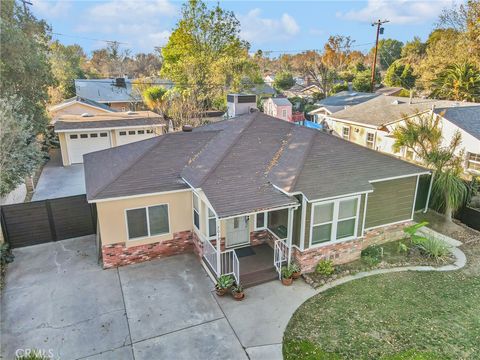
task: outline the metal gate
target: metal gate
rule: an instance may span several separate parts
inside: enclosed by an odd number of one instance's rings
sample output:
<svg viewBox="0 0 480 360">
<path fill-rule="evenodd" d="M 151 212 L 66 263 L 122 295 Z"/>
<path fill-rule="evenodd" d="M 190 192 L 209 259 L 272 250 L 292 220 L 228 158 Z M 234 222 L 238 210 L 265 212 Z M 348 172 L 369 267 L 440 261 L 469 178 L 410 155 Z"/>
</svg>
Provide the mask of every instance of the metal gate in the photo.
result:
<svg viewBox="0 0 480 360">
<path fill-rule="evenodd" d="M 22 247 L 87 235 L 96 234 L 96 227 L 97 219 L 95 206 L 88 203 L 85 195 L 79 195 L 67 197 L 59 198 L 23 203 L 1 206 L 0 211 L 1 223 L 4 239 L 14 248 Z"/>
</svg>

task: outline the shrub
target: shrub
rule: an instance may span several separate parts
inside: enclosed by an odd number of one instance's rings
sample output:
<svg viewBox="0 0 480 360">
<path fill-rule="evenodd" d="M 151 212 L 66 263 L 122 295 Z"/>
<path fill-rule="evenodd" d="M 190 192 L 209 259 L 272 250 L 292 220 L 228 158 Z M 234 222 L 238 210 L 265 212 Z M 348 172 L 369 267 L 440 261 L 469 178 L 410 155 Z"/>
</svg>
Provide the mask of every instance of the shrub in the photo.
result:
<svg viewBox="0 0 480 360">
<path fill-rule="evenodd" d="M 377 245 L 371 245 L 366 248 L 366 249 L 362 250 L 361 255 L 361 257 L 362 261 L 371 266 L 374 266 L 381 262 L 383 255 L 383 248 Z"/>
<path fill-rule="evenodd" d="M 441 260 L 445 258 L 450 252 L 448 244 L 441 240 L 433 237 L 429 237 L 424 240 L 416 245 L 419 248 L 423 255 L 437 260 Z"/>
<path fill-rule="evenodd" d="M 229 289 L 234 283 L 232 276 L 228 275 L 221 275 L 217 280 L 217 282 L 216 287 L 219 289 Z"/>
<path fill-rule="evenodd" d="M 291 265 L 287 266 L 283 266 L 281 270 L 281 274 L 284 279 L 289 279 L 293 276 L 294 270 L 293 266 Z"/>
<path fill-rule="evenodd" d="M 320 260 L 317 265 L 315 270 L 318 274 L 327 276 L 332 275 L 335 269 L 333 265 L 333 261 L 324 259 L 325 260 Z"/>
<path fill-rule="evenodd" d="M 8 243 L 4 243 L 0 244 L 0 262 L 1 266 L 4 266 L 9 263 L 13 262 L 14 258 L 14 256 L 11 251 L 10 246 Z"/>
<path fill-rule="evenodd" d="M 407 253 L 409 250 L 409 246 L 406 244 L 402 242 L 399 242 L 398 245 L 398 253 Z"/>
<path fill-rule="evenodd" d="M 408 226 L 403 229 L 404 233 L 408 235 L 413 244 L 417 245 L 417 244 L 426 240 L 426 237 L 422 236 L 416 234 L 417 231 L 428 224 L 428 222 L 424 221 L 410 226 Z"/>
</svg>

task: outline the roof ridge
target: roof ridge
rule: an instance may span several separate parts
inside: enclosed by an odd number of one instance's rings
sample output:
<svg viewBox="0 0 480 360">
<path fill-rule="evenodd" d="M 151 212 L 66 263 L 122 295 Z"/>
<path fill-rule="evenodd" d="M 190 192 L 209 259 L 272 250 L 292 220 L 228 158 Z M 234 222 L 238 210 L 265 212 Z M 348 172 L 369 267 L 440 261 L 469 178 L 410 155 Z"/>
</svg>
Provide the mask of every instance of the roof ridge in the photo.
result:
<svg viewBox="0 0 480 360">
<path fill-rule="evenodd" d="M 298 170 L 297 175 L 294 180 L 290 187 L 290 191 L 293 191 L 304 168 L 307 156 L 309 155 L 314 143 L 315 138 L 316 139 L 319 132 L 317 130 L 317 134 L 312 132 L 312 135 L 307 148 L 302 158 L 301 166 Z M 316 129 L 311 129 L 314 130 Z"/>
<path fill-rule="evenodd" d="M 260 112 L 257 112 L 249 119 L 247 124 L 236 136 L 234 140 L 227 148 L 222 155 L 203 177 L 202 181 L 199 183 L 198 187 L 202 186 L 205 182 L 209 175 L 214 172 L 215 168 L 216 170 L 220 164 L 227 155 L 231 149 L 237 142 L 244 132 L 249 128 Z M 210 143 L 216 136 L 211 139 L 210 139 L 202 150 L 203 151 Z M 222 134 L 223 130 L 221 130 L 217 136 L 219 136 Z"/>
<path fill-rule="evenodd" d="M 102 187 L 92 195 L 93 198 L 97 197 L 106 187 L 111 185 L 114 182 L 119 179 L 122 175 L 133 167 L 137 162 L 138 161 L 142 159 L 154 148 L 159 146 L 169 134 L 167 133 L 168 134 L 161 135 L 159 141 L 146 150 L 145 152 L 138 157 L 126 168 L 122 171 L 109 182 Z"/>
</svg>

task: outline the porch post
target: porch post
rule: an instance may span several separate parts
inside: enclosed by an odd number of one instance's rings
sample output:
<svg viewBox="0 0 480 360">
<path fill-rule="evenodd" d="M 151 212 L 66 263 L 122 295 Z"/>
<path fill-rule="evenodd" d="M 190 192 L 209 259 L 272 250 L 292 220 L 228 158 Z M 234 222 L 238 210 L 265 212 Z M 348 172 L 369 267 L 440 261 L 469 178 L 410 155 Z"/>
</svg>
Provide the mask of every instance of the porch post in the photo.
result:
<svg viewBox="0 0 480 360">
<path fill-rule="evenodd" d="M 293 225 L 293 215 L 294 209 L 289 207 L 288 212 L 288 219 L 287 236 L 288 256 L 288 261 L 287 263 L 289 267 L 291 262 L 292 245 Z"/>
<path fill-rule="evenodd" d="M 216 250 L 217 267 L 216 271 L 218 276 L 221 276 L 221 239 L 220 222 L 217 216 L 216 217 L 216 246 L 217 252 Z"/>
</svg>

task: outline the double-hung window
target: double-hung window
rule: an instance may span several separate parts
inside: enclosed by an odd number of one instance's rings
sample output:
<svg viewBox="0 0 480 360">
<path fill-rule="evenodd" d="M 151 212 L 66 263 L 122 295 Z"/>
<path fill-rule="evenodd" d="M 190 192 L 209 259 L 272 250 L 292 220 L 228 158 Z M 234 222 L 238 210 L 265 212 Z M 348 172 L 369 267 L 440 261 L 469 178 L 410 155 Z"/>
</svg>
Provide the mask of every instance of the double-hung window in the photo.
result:
<svg viewBox="0 0 480 360">
<path fill-rule="evenodd" d="M 370 132 L 367 132 L 366 139 L 366 146 L 371 149 L 374 149 L 374 144 L 375 134 Z"/>
<path fill-rule="evenodd" d="M 343 199 L 313 205 L 311 240 L 311 244 L 315 245 L 326 242 L 353 239 L 356 235 L 356 231 L 358 223 L 358 216 L 359 197 Z"/>
<path fill-rule="evenodd" d="M 215 215 L 211 209 L 209 207 L 208 209 L 208 217 L 207 221 L 208 229 L 208 236 L 209 238 L 213 238 L 216 237 L 216 219 Z"/>
<path fill-rule="evenodd" d="M 169 233 L 169 221 L 168 204 L 161 204 L 163 205 L 158 205 L 141 208 L 126 210 L 127 227 L 128 237 L 129 240 L 136 240 L 134 239 L 149 237 L 161 235 Z"/>
<path fill-rule="evenodd" d="M 343 126 L 342 131 L 342 137 L 347 140 L 350 140 L 350 127 L 348 126 Z"/>
<path fill-rule="evenodd" d="M 255 230 L 262 230 L 267 228 L 267 212 L 260 212 L 255 215 L 255 227 L 254 225 Z"/>
<path fill-rule="evenodd" d="M 193 219 L 194 225 L 199 231 L 200 229 L 200 202 L 198 197 L 194 192 L 193 197 Z"/>
<path fill-rule="evenodd" d="M 467 168 L 470 170 L 477 171 L 475 172 L 480 172 L 480 154 L 470 153 L 468 153 L 468 163 Z"/>
</svg>

